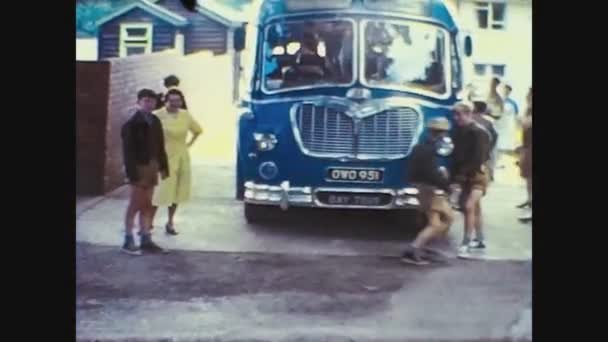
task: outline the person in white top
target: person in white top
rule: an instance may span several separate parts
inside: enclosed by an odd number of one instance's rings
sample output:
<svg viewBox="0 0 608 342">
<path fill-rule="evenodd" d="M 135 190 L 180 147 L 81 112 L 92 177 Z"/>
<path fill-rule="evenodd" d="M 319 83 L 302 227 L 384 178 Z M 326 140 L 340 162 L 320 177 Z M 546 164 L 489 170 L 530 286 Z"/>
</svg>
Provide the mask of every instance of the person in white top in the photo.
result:
<svg viewBox="0 0 608 342">
<path fill-rule="evenodd" d="M 507 83 L 503 83 L 501 87 L 501 96 L 503 100 L 503 111 L 501 117 L 495 123 L 500 138 L 498 139 L 497 148 L 501 153 L 513 153 L 517 146 L 517 140 L 518 108 L 516 103 L 510 96 L 512 89 L 511 85 Z"/>
<path fill-rule="evenodd" d="M 490 169 L 494 170 L 498 168 L 502 168 L 502 165 L 496 165 L 500 159 L 501 153 L 500 145 L 503 139 L 503 133 L 500 129 L 499 123 L 503 117 L 504 107 L 504 102 L 498 93 L 498 88 L 500 84 L 500 80 L 494 76 L 490 83 L 490 87 L 486 101 L 488 113 L 490 117 L 494 120 L 494 125 L 496 130 L 498 134 L 498 138 L 494 152 L 491 159 L 489 163 Z"/>
</svg>

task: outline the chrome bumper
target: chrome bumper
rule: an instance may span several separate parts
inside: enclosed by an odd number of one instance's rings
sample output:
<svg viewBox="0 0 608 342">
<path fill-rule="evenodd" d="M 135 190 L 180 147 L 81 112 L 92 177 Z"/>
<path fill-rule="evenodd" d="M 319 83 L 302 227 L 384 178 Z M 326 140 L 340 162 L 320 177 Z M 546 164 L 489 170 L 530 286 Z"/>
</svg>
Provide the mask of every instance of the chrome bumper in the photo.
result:
<svg viewBox="0 0 608 342">
<path fill-rule="evenodd" d="M 263 184 L 259 184 L 249 181 L 244 184 L 245 189 L 244 196 L 244 202 L 254 204 L 280 206 L 282 210 L 287 210 L 290 206 L 301 207 L 336 208 L 363 209 L 412 209 L 417 208 L 420 204 L 418 197 L 418 189 L 411 187 L 399 189 L 387 189 L 347 188 L 328 188 L 322 187 L 318 188 L 306 187 L 291 187 L 289 181 L 282 182 L 280 186 Z M 320 202 L 316 195 L 319 192 L 340 192 L 378 194 L 388 194 L 392 198 L 389 204 L 382 206 L 346 205 L 332 205 Z"/>
</svg>

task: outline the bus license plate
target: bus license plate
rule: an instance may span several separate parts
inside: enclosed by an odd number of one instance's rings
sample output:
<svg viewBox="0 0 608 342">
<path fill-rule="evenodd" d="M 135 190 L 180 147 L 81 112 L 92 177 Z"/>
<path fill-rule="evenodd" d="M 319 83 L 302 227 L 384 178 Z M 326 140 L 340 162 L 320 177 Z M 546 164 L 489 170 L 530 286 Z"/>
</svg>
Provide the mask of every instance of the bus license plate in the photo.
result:
<svg viewBox="0 0 608 342">
<path fill-rule="evenodd" d="M 380 196 L 360 195 L 328 195 L 328 204 L 332 205 L 355 206 L 381 206 L 381 200 Z"/>
<path fill-rule="evenodd" d="M 337 168 L 328 168 L 328 180 L 333 181 L 365 182 L 378 183 L 383 182 L 383 170 L 379 169 L 359 169 Z"/>
</svg>

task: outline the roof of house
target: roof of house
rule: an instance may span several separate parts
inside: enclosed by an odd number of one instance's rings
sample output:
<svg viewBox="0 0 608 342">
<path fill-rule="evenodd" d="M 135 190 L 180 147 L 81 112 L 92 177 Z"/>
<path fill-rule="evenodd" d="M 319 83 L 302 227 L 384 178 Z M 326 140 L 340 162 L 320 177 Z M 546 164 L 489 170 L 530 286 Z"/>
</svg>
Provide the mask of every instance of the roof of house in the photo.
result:
<svg viewBox="0 0 608 342">
<path fill-rule="evenodd" d="M 88 32 L 78 31 L 76 31 L 76 37 L 77 39 L 86 38 L 95 38 L 95 35 L 92 34 Z"/>
<path fill-rule="evenodd" d="M 188 25 L 190 23 L 186 18 L 163 7 L 155 4 L 151 1 L 147 0 L 138 0 L 102 18 L 95 23 L 98 26 L 102 25 L 134 9 L 138 8 L 147 12 L 159 18 L 176 26 L 181 27 Z"/>
<path fill-rule="evenodd" d="M 102 18 L 95 23 L 98 27 L 134 9 L 138 8 L 143 10 L 178 27 L 189 25 L 188 19 L 155 3 L 160 0 L 137 0 L 132 3 Z M 209 17 L 215 21 L 229 27 L 239 27 L 247 21 L 243 19 L 242 13 L 229 7 L 220 4 L 212 0 L 206 0 L 201 3 L 197 2 L 196 11 Z"/>
</svg>

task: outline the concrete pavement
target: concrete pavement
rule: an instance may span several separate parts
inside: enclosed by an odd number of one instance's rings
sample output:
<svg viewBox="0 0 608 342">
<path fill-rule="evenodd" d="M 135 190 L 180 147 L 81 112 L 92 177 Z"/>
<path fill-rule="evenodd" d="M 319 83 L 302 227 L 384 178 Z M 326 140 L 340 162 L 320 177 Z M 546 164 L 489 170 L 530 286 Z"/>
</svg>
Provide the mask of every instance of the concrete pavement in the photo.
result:
<svg viewBox="0 0 608 342">
<path fill-rule="evenodd" d="M 348 255 L 397 255 L 405 242 L 415 233 L 397 225 L 382 211 L 359 212 L 326 210 L 290 210 L 284 219 L 275 224 L 247 225 L 243 216 L 242 203 L 234 200 L 234 167 L 229 164 L 195 163 L 194 168 L 194 199 L 178 209 L 176 225 L 181 234 L 175 238 L 161 233 L 166 219 L 166 210 L 160 209 L 155 224 L 157 228 L 156 240 L 171 249 L 198 251 L 244 252 L 265 252 L 299 254 Z M 484 199 L 486 236 L 488 241 L 487 258 L 503 260 L 527 260 L 531 258 L 531 224 L 520 224 L 516 218 L 519 212 L 514 208 L 526 196 L 522 185 L 502 183 L 493 185 Z M 77 241 L 109 246 L 120 246 L 123 229 L 123 217 L 129 193 L 125 189 L 114 193 L 91 209 L 82 214 L 77 221 Z M 454 256 L 455 247 L 462 237 L 463 225 L 462 215 L 459 214 L 447 241 L 440 241 L 434 246 L 450 256 Z"/>
</svg>

